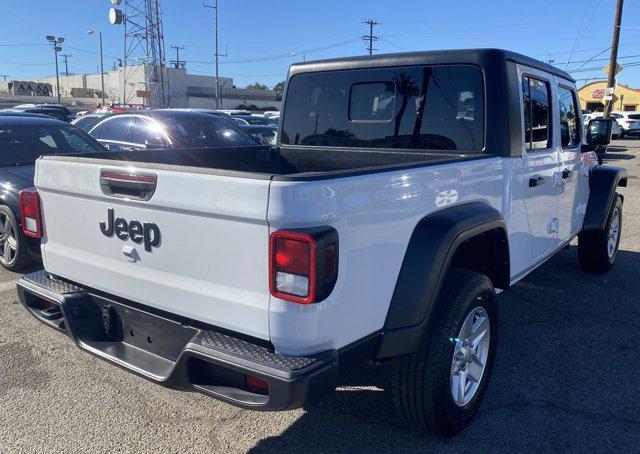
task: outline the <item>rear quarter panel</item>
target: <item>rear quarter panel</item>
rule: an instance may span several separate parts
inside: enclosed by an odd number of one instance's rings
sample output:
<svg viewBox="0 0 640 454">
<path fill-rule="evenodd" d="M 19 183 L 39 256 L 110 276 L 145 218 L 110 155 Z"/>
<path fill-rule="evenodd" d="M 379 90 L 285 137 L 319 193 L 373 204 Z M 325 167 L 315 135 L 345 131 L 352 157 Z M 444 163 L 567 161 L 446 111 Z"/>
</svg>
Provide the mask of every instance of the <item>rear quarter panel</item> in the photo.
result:
<svg viewBox="0 0 640 454">
<path fill-rule="evenodd" d="M 460 163 L 409 169 L 316 181 L 273 181 L 271 186 L 268 219 L 271 233 L 279 229 L 328 225 L 338 230 L 340 244 L 338 280 L 332 293 L 323 302 L 307 305 L 298 304 L 271 297 L 269 310 L 271 340 L 279 352 L 301 354 L 345 346 L 382 328 L 409 239 L 418 221 L 430 213 L 455 203 L 482 201 L 503 212 L 504 171 L 502 158 L 489 158 Z"/>
</svg>

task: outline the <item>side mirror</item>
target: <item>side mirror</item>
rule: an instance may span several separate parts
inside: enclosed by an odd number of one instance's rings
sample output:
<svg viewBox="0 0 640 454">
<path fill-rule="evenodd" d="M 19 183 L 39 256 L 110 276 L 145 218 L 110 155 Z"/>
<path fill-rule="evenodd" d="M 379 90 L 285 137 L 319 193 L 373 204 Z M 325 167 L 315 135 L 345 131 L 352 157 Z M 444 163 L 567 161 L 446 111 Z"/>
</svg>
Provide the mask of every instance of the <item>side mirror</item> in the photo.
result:
<svg viewBox="0 0 640 454">
<path fill-rule="evenodd" d="M 612 130 L 613 120 L 611 117 L 607 118 L 598 117 L 590 120 L 587 127 L 586 136 L 586 141 L 589 148 L 593 150 L 598 147 L 605 146 L 610 143 Z"/>
</svg>

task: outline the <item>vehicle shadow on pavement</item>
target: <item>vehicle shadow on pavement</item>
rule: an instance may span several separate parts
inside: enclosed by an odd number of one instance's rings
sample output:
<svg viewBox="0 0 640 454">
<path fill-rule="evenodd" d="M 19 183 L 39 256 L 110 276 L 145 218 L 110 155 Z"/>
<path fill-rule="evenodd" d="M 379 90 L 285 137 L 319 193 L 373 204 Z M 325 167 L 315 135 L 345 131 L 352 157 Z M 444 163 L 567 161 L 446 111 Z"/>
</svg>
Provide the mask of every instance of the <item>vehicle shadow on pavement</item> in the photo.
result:
<svg viewBox="0 0 640 454">
<path fill-rule="evenodd" d="M 586 273 L 579 269 L 576 246 L 560 252 L 548 262 L 499 298 L 501 338 L 493 377 L 485 401 L 475 419 L 467 429 L 453 439 L 441 440 L 420 431 L 404 427 L 397 418 L 385 389 L 389 382 L 389 368 L 364 365 L 345 374 L 337 391 L 311 407 L 280 436 L 262 439 L 251 452 L 293 451 L 314 452 L 374 452 L 434 450 L 445 451 L 462 451 L 579 450 L 636 450 L 640 439 L 640 395 L 637 366 L 640 362 L 637 334 L 640 330 L 640 303 L 637 272 L 640 268 L 640 253 L 620 250 L 614 270 L 603 275 Z"/>
</svg>

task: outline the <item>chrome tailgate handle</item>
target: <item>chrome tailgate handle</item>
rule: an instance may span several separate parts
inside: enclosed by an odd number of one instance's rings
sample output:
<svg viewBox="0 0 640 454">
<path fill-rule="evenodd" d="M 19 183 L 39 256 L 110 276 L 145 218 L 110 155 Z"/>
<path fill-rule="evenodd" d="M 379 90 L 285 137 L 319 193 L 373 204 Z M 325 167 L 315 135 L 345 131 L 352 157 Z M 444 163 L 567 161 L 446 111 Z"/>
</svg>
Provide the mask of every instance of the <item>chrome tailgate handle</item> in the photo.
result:
<svg viewBox="0 0 640 454">
<path fill-rule="evenodd" d="M 146 201 L 150 200 L 155 192 L 157 184 L 157 175 L 152 173 L 133 171 L 109 170 L 103 169 L 100 175 L 100 185 L 103 193 L 108 196 L 141 200 Z"/>
</svg>

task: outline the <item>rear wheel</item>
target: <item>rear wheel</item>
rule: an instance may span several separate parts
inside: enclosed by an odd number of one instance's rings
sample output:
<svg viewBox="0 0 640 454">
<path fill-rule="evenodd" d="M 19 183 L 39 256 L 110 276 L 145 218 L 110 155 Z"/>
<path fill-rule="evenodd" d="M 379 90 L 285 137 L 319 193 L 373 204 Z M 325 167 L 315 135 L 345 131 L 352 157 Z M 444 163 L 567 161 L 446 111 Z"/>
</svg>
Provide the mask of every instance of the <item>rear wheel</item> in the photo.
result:
<svg viewBox="0 0 640 454">
<path fill-rule="evenodd" d="M 0 205 L 0 264 L 8 270 L 15 271 L 19 270 L 27 266 L 31 261 L 29 253 L 27 249 L 26 238 L 18 225 L 17 219 L 11 209 L 4 205 Z"/>
<path fill-rule="evenodd" d="M 431 339 L 422 351 L 394 358 L 392 389 L 394 404 L 399 415 L 409 424 L 422 428 L 426 428 L 436 435 L 448 437 L 460 431 L 470 422 L 480 406 L 489 383 L 496 351 L 498 334 L 498 320 L 494 289 L 490 280 L 482 274 L 459 269 L 451 269 L 438 301 L 440 312 L 435 321 Z"/>
<path fill-rule="evenodd" d="M 600 273 L 608 271 L 613 265 L 617 256 L 621 237 L 622 219 L 622 201 L 619 195 L 616 194 L 605 225 L 605 229 L 594 231 L 587 231 L 579 234 L 578 251 L 579 262 L 581 267 L 585 270 Z"/>
</svg>

